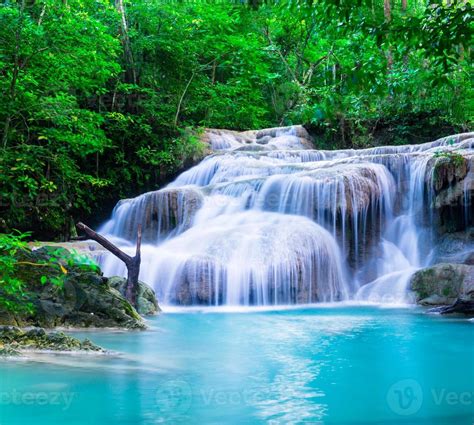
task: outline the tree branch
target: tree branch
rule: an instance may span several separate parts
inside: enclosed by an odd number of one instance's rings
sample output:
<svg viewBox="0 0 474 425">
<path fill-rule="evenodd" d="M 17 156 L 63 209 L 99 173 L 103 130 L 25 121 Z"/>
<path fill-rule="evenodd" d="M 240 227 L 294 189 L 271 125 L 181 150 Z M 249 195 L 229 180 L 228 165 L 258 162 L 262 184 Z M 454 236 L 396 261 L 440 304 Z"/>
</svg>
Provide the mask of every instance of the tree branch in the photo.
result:
<svg viewBox="0 0 474 425">
<path fill-rule="evenodd" d="M 81 222 L 78 222 L 76 226 L 79 230 L 83 231 L 89 238 L 97 242 L 114 255 L 124 262 L 127 268 L 128 273 L 126 295 L 127 299 L 135 306 L 136 306 L 138 288 L 138 281 L 140 269 L 141 257 L 141 249 L 142 231 L 141 224 L 138 225 L 137 234 L 136 255 L 132 257 L 124 252 L 107 239 Z"/>
</svg>

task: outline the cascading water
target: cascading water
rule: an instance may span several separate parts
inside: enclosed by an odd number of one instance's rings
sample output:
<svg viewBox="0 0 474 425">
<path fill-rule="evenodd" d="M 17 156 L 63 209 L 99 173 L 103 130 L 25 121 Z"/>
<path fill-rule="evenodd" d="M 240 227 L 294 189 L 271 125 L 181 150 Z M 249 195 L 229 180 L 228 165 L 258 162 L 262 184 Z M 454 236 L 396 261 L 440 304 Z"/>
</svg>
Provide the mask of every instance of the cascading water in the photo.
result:
<svg viewBox="0 0 474 425">
<path fill-rule="evenodd" d="M 429 263 L 433 237 L 433 218 L 429 211 L 433 200 L 432 178 L 434 153 L 439 149 L 460 152 L 472 158 L 474 134 L 461 135 L 421 145 L 382 147 L 358 150 L 320 151 L 310 149 L 309 137 L 302 127 L 290 127 L 256 132 L 238 133 L 226 131 L 211 131 L 207 137 L 215 153 L 181 175 L 165 189 L 120 202 L 101 232 L 113 238 L 125 250 L 133 251 L 133 236 L 139 223 L 144 226 L 141 279 L 153 285 L 162 304 L 197 305 L 265 305 L 328 302 L 352 299 L 380 302 L 409 302 L 408 283 L 414 271 Z M 126 275 L 125 265 L 110 255 L 101 258 L 101 267 L 106 275 Z"/>
</svg>

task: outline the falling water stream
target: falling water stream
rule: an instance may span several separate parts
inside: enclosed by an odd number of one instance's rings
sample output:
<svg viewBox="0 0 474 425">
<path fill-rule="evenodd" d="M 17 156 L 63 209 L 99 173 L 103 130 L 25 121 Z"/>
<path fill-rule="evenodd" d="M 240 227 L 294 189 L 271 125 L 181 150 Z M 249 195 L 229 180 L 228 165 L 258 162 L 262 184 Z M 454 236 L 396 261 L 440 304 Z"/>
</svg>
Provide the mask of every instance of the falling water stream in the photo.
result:
<svg viewBox="0 0 474 425">
<path fill-rule="evenodd" d="M 409 280 L 416 270 L 429 264 L 435 236 L 430 208 L 433 194 L 431 178 L 434 153 L 441 150 L 472 151 L 474 138 L 463 135 L 438 140 L 428 144 L 327 151 L 311 149 L 304 131 L 300 126 L 249 133 L 247 137 L 231 132 L 212 132 L 209 137 L 214 153 L 181 175 L 164 189 L 119 202 L 101 232 L 112 238 L 123 248 L 132 252 L 137 227 L 140 222 L 144 227 L 141 279 L 154 287 L 162 305 L 225 305 L 230 306 L 302 304 L 351 300 L 393 303 L 410 303 Z M 100 263 L 105 275 L 126 275 L 125 266 L 113 256 L 103 256 Z"/>
</svg>

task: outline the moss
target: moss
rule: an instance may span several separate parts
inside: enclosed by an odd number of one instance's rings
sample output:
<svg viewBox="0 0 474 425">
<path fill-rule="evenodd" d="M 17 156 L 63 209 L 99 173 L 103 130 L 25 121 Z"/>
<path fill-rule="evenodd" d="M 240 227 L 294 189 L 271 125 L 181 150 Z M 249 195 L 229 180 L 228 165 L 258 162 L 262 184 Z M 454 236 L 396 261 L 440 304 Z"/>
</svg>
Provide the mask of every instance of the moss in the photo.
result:
<svg viewBox="0 0 474 425">
<path fill-rule="evenodd" d="M 450 286 L 445 286 L 442 291 L 442 294 L 447 297 L 454 297 L 456 295 L 454 289 Z"/>
<path fill-rule="evenodd" d="M 90 340 L 81 341 L 62 332 L 46 333 L 44 329 L 40 328 L 34 328 L 26 332 L 18 328 L 5 326 L 0 328 L 0 354 L 7 355 L 18 354 L 24 350 L 43 350 L 66 351 L 93 351 L 100 352 L 105 350 L 94 344 Z"/>
<path fill-rule="evenodd" d="M 451 300 L 459 297 L 464 288 L 467 283 L 466 277 L 471 269 L 470 266 L 461 264 L 447 264 L 441 264 L 425 269 L 419 271 L 414 274 L 411 281 L 411 289 L 416 293 L 418 301 L 431 297 L 434 295 L 443 300 Z"/>
</svg>

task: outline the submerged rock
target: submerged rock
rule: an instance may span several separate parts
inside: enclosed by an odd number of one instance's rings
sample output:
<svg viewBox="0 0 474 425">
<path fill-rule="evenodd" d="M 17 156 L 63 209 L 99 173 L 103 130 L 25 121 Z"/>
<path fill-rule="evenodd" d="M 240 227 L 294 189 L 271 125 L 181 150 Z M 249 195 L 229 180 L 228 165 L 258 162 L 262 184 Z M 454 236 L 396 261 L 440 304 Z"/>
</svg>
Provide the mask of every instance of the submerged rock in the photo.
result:
<svg viewBox="0 0 474 425">
<path fill-rule="evenodd" d="M 54 351 L 65 352 L 78 351 L 101 352 L 105 352 L 105 350 L 86 339 L 82 341 L 76 338 L 67 335 L 62 332 L 57 332 L 47 333 L 43 328 L 33 328 L 29 330 L 23 330 L 17 327 L 11 326 L 0 326 L 0 356 L 7 356 L 18 355 L 25 351 Z"/>
<path fill-rule="evenodd" d="M 459 264 L 442 263 L 418 271 L 412 276 L 411 283 L 411 288 L 414 292 L 416 296 L 416 303 L 423 305 L 446 305 L 453 304 L 457 299 L 470 300 L 474 300 L 474 266 Z"/>
<path fill-rule="evenodd" d="M 154 290 L 144 282 L 138 281 L 137 306 L 136 308 L 138 313 L 144 316 L 154 315 L 161 311 L 158 304 Z M 113 288 L 118 290 L 124 297 L 126 293 L 127 279 L 122 277 L 115 276 L 108 278 L 108 284 Z"/>
</svg>

